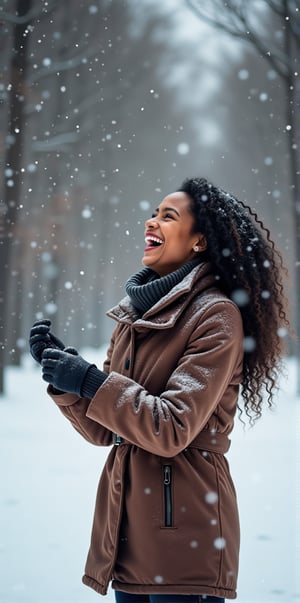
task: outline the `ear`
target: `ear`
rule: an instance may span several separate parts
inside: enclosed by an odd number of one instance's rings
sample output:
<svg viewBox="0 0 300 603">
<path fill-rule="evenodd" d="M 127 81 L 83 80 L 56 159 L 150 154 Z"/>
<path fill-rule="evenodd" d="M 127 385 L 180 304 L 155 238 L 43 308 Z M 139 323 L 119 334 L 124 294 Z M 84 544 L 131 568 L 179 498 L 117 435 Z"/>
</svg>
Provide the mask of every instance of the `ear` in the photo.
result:
<svg viewBox="0 0 300 603">
<path fill-rule="evenodd" d="M 197 253 L 202 252 L 206 249 L 207 249 L 207 242 L 205 236 L 201 234 L 198 239 L 198 240 L 194 246 L 193 247 L 193 251 Z"/>
</svg>

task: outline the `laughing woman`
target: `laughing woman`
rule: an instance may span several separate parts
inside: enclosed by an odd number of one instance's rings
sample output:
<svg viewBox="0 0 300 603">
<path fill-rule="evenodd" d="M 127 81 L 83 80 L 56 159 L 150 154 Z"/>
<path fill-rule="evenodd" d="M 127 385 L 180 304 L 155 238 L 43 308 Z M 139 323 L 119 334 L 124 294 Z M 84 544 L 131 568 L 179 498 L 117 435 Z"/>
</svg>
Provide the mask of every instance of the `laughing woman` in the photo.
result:
<svg viewBox="0 0 300 603">
<path fill-rule="evenodd" d="M 219 602 L 236 597 L 239 550 L 239 522 L 235 491 L 225 455 L 237 410 L 253 422 L 263 414 L 263 396 L 271 407 L 281 356 L 280 327 L 288 327 L 282 281 L 282 261 L 267 230 L 253 211 L 231 195 L 200 178 L 186 180 L 179 190 L 166 196 L 145 225 L 145 247 L 142 270 L 130 278 L 126 285 L 126 297 L 107 314 L 116 322 L 103 371 L 82 358 L 73 348 L 68 348 L 52 334 L 48 319 L 35 323 L 30 334 L 31 354 L 42 366 L 43 379 L 49 383 L 48 392 L 63 413 L 81 435 L 94 445 L 112 446 L 99 483 L 91 541 L 83 582 L 104 596 L 111 580 L 118 603 Z"/>
</svg>

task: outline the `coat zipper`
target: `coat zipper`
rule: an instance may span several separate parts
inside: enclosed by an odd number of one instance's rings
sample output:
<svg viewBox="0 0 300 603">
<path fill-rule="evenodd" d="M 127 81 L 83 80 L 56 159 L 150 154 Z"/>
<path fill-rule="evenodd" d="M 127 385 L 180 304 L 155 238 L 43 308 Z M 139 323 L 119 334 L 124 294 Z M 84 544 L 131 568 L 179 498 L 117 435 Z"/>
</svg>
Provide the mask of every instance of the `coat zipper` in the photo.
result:
<svg viewBox="0 0 300 603">
<path fill-rule="evenodd" d="M 163 465 L 163 474 L 164 496 L 164 527 L 172 527 L 173 523 L 173 515 L 172 492 L 172 469 L 171 465 Z"/>
</svg>

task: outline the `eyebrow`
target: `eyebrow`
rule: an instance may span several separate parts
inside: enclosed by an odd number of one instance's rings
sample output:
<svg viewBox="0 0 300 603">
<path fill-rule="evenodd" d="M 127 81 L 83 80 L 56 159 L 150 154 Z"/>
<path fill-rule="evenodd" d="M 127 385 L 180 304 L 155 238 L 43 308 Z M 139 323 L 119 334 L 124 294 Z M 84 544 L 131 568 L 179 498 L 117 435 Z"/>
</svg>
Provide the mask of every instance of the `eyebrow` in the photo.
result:
<svg viewBox="0 0 300 603">
<path fill-rule="evenodd" d="M 180 216 L 180 215 L 178 211 L 177 210 L 177 209 L 170 207 L 165 207 L 161 210 L 165 212 L 166 211 L 171 211 L 175 212 L 178 216 L 179 218 Z M 156 208 L 155 211 L 157 213 L 159 212 L 159 208 Z"/>
</svg>

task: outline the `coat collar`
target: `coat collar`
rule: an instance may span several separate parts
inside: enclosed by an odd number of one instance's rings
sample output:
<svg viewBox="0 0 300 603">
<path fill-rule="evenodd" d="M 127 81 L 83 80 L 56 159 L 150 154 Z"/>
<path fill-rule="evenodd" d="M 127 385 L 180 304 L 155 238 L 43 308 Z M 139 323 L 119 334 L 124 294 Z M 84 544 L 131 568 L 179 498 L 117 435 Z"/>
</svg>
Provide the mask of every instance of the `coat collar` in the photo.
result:
<svg viewBox="0 0 300 603">
<path fill-rule="evenodd" d="M 132 325 L 135 329 L 140 330 L 152 328 L 159 329 L 172 328 L 176 322 L 187 304 L 190 302 L 191 296 L 194 297 L 200 294 L 205 290 L 215 284 L 215 280 L 209 263 L 203 262 L 194 268 L 182 281 L 172 288 L 170 292 L 163 297 L 141 317 L 137 313 L 128 296 L 122 299 L 119 304 L 107 312 L 107 316 L 111 317 L 118 322 Z"/>
</svg>

